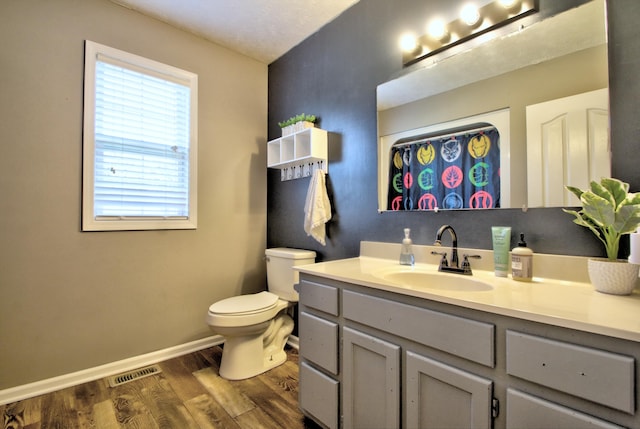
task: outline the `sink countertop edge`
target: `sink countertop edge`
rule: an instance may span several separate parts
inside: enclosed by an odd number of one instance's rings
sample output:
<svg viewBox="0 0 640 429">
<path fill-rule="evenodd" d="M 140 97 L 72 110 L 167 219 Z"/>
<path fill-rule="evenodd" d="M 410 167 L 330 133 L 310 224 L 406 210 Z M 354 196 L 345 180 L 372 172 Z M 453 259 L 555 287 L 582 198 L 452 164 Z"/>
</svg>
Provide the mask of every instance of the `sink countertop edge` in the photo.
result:
<svg viewBox="0 0 640 429">
<path fill-rule="evenodd" d="M 398 265 L 398 261 L 377 257 L 361 256 L 358 257 L 298 266 L 294 269 L 308 274 L 376 289 L 501 315 L 623 339 L 640 342 L 640 293 L 637 289 L 630 296 L 618 296 L 599 293 L 588 283 L 535 277 L 532 282 L 521 282 L 495 276 L 493 271 L 475 270 L 472 278 L 492 285 L 494 289 L 487 291 L 455 291 L 414 289 L 376 277 L 373 272 L 383 269 L 412 269 Z M 417 262 L 414 269 L 437 272 L 437 265 Z M 458 274 L 438 273 L 445 276 L 461 276 Z"/>
</svg>

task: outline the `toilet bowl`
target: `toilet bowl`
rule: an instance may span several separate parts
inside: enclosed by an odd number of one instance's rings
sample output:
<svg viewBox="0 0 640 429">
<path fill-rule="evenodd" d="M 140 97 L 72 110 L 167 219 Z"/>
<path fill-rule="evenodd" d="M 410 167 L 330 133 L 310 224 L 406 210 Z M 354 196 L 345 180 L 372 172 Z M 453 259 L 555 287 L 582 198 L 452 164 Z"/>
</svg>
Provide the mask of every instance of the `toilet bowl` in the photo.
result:
<svg viewBox="0 0 640 429">
<path fill-rule="evenodd" d="M 315 258 L 315 252 L 296 249 L 275 248 L 266 250 L 268 291 L 232 297 L 216 302 L 210 306 L 205 320 L 213 332 L 222 335 L 225 339 L 219 373 L 221 377 L 231 380 L 246 379 L 260 374 L 285 362 L 286 358 L 284 347 L 294 327 L 293 319 L 288 313 L 299 298 L 293 286 L 298 280 L 298 274 L 292 266 L 313 263 Z"/>
<path fill-rule="evenodd" d="M 283 348 L 293 328 L 293 320 L 285 311 L 294 304 L 281 299 L 276 295 L 269 292 L 259 292 L 259 293 L 234 297 L 223 300 L 211 305 L 207 315 L 207 323 L 213 331 L 225 337 L 222 360 L 220 366 L 220 376 L 227 379 L 234 380 L 244 379 L 255 376 L 283 363 L 287 359 Z"/>
</svg>

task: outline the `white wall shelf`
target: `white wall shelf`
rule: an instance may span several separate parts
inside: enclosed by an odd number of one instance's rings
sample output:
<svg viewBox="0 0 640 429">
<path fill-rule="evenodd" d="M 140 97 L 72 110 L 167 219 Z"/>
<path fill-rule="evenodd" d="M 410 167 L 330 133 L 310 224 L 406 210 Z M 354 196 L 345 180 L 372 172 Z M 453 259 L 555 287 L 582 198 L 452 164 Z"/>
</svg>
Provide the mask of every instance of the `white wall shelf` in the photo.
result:
<svg viewBox="0 0 640 429">
<path fill-rule="evenodd" d="M 311 176 L 315 169 L 320 168 L 326 173 L 328 172 L 328 156 L 327 131 L 317 128 L 308 128 L 301 131 L 276 139 L 272 140 L 267 143 L 267 167 L 281 169 L 281 181 Z"/>
</svg>

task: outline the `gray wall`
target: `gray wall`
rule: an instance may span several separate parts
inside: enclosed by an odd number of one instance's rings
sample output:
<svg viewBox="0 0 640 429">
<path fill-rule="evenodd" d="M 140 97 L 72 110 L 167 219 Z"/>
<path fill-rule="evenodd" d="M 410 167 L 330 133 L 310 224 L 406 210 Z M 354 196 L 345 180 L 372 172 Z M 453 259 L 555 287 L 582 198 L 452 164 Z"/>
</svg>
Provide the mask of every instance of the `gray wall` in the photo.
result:
<svg viewBox="0 0 640 429">
<path fill-rule="evenodd" d="M 268 172 L 268 245 L 306 248 L 316 250 L 321 261 L 357 256 L 361 240 L 396 242 L 401 240 L 403 227 L 411 227 L 414 243 L 432 244 L 439 225 L 450 224 L 458 231 L 459 246 L 491 249 L 490 226 L 495 225 L 511 225 L 513 236 L 524 231 L 530 247 L 539 253 L 582 255 L 604 255 L 604 248 L 589 231 L 572 223 L 572 217 L 559 208 L 529 209 L 526 213 L 519 209 L 504 209 L 485 211 L 378 213 L 376 201 L 376 86 L 402 72 L 401 56 L 396 46 L 399 35 L 407 28 L 415 28 L 444 3 L 407 0 L 390 2 L 386 0 L 362 0 L 325 27 L 269 66 L 269 139 L 280 136 L 277 122 L 298 112 L 313 113 L 320 117 L 319 127 L 330 131 L 328 187 L 335 214 L 327 227 L 328 242 L 325 248 L 305 235 L 303 229 L 303 209 L 309 178 L 280 183 L 278 171 Z M 640 3 L 635 0 L 615 0 L 608 3 L 612 137 L 614 154 L 613 175 L 630 183 L 633 190 L 640 191 L 640 153 L 638 149 L 640 134 L 637 112 L 640 66 L 640 28 L 635 23 L 640 17 Z M 542 0 L 541 8 L 561 8 L 577 2 Z M 626 240 L 622 245 L 622 253 L 629 247 Z"/>
<path fill-rule="evenodd" d="M 80 370 L 185 343 L 212 335 L 205 322 L 207 307 L 216 300 L 265 288 L 264 250 L 266 242 L 266 196 L 267 66 L 105 0 L 4 0 L 0 2 L 0 274 L 0 389 L 6 388 Z M 82 99 L 84 43 L 85 38 L 197 73 L 199 77 L 199 226 L 195 231 L 81 232 Z"/>
</svg>

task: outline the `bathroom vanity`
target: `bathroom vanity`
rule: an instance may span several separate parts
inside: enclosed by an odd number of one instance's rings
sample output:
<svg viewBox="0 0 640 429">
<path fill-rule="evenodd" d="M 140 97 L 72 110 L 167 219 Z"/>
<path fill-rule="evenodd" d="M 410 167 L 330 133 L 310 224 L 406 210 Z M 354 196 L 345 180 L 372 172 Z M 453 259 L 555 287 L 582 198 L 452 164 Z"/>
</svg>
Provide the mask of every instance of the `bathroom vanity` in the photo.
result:
<svg viewBox="0 0 640 429">
<path fill-rule="evenodd" d="M 393 257 L 398 245 L 363 243 L 360 257 L 299 267 L 300 406 L 305 414 L 327 428 L 434 428 L 449 427 L 482 428 L 593 428 L 640 427 L 636 387 L 640 381 L 635 367 L 640 357 L 640 295 L 614 296 L 597 293 L 587 282 L 536 277 L 532 283 L 515 282 L 509 278 L 496 278 L 491 271 L 475 269 L 473 277 L 439 273 L 425 245 L 416 254 L 416 267 L 401 267 Z M 536 272 L 553 275 L 572 267 L 579 271 L 585 258 L 557 257 L 544 261 L 544 255 L 538 255 Z M 491 264 L 490 251 L 483 254 L 479 269 Z M 559 266 L 542 268 L 545 262 L 553 263 Z"/>
</svg>

